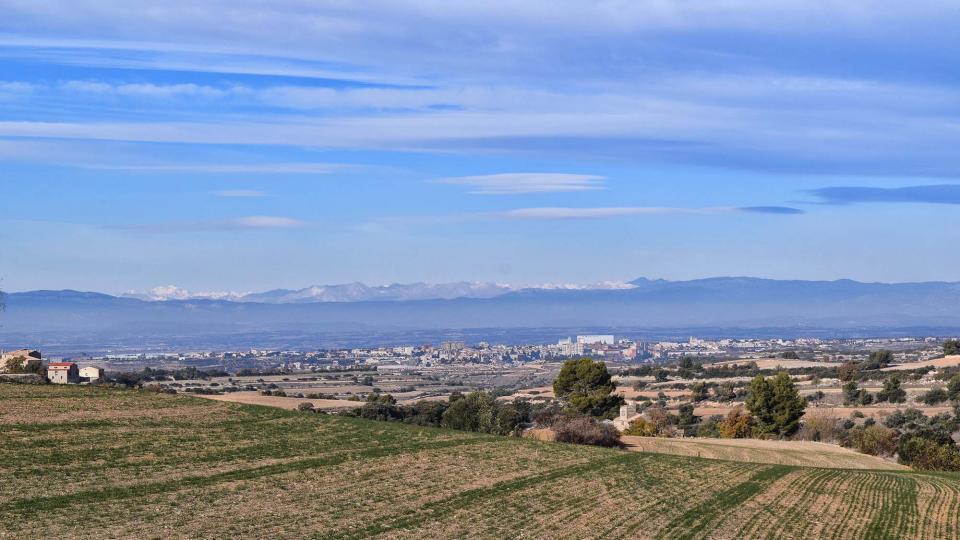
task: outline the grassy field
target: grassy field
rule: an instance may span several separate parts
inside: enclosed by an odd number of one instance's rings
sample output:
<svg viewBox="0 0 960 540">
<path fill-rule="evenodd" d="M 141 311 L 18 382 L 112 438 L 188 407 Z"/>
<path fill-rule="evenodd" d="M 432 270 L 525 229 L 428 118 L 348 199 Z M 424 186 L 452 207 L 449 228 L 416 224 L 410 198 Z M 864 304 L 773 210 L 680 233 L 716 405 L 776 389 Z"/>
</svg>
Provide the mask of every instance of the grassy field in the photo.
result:
<svg viewBox="0 0 960 540">
<path fill-rule="evenodd" d="M 320 538 L 768 538 L 960 538 L 960 477 L 953 475 L 795 467 L 621 451 L 423 428 L 137 391 L 101 390 L 81 387 L 0 385 L 0 538 L 128 537 L 149 538 L 239 537 Z"/>
</svg>

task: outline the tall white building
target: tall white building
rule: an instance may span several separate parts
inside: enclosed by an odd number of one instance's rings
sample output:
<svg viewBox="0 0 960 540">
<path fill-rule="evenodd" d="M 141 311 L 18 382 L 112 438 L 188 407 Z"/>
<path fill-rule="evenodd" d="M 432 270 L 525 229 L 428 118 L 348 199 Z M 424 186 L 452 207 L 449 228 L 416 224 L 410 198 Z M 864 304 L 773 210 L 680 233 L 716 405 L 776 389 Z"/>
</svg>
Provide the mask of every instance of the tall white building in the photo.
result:
<svg viewBox="0 0 960 540">
<path fill-rule="evenodd" d="M 577 337 L 577 343 L 581 345 L 593 345 L 597 344 L 612 345 L 616 342 L 613 335 L 582 335 Z"/>
</svg>

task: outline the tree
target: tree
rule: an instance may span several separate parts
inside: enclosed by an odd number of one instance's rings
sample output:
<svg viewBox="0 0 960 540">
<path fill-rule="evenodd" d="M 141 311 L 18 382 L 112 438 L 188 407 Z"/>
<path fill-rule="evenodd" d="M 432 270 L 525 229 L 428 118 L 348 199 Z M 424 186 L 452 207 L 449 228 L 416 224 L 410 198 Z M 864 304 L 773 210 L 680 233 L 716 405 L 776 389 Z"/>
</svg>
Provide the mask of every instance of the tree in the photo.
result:
<svg viewBox="0 0 960 540">
<path fill-rule="evenodd" d="M 780 355 L 781 358 L 786 359 L 798 359 L 800 358 L 798 354 L 794 351 L 786 351 Z"/>
<path fill-rule="evenodd" d="M 960 374 L 953 376 L 949 381 L 947 385 L 946 391 L 950 400 L 955 400 L 960 401 Z"/>
<path fill-rule="evenodd" d="M 863 364 L 862 369 L 867 370 L 874 370 L 886 367 L 893 362 L 894 358 L 892 352 L 888 350 L 883 349 L 871 352 L 867 361 Z"/>
<path fill-rule="evenodd" d="M 875 395 L 878 402 L 903 403 L 906 401 L 906 392 L 901 387 L 901 383 L 898 377 L 894 376 L 885 379 L 883 388 Z"/>
<path fill-rule="evenodd" d="M 691 400 L 695 402 L 707 400 L 709 398 L 709 394 L 707 384 L 701 381 L 693 383 L 691 387 L 691 393 L 692 391 Z"/>
<path fill-rule="evenodd" d="M 770 379 L 765 378 L 761 375 L 757 375 L 751 382 L 750 391 L 745 401 L 746 406 L 756 420 L 754 431 L 756 435 L 763 436 L 773 435 L 782 437 L 791 435 L 797 431 L 806 406 L 806 400 L 800 396 L 788 374 L 782 371 Z"/>
<path fill-rule="evenodd" d="M 842 389 L 843 390 L 844 404 L 849 406 L 852 405 L 858 405 L 862 406 L 871 404 L 873 401 L 873 395 L 869 394 L 866 390 L 859 388 L 856 382 L 852 381 L 844 385 Z"/>
<path fill-rule="evenodd" d="M 714 389 L 716 400 L 722 402 L 732 401 L 736 399 L 737 396 L 736 391 L 732 383 L 728 382 L 724 382 Z"/>
<path fill-rule="evenodd" d="M 717 427 L 720 437 L 725 438 L 749 438 L 752 433 L 754 425 L 754 420 L 752 416 L 741 407 L 737 407 L 729 412 L 724 420 L 718 423 Z"/>
<path fill-rule="evenodd" d="M 842 381 L 851 381 L 855 379 L 858 373 L 859 369 L 859 365 L 852 362 L 848 362 L 843 364 L 837 368 L 838 372 L 838 378 Z"/>
<path fill-rule="evenodd" d="M 960 355 L 960 339 L 951 339 L 945 341 L 943 345 L 943 352 L 945 356 L 954 355 Z"/>
<path fill-rule="evenodd" d="M 404 418 L 395 398 L 389 394 L 370 394 L 367 398 L 366 403 L 361 407 L 359 416 L 363 418 L 384 421 L 398 421 Z"/>
<path fill-rule="evenodd" d="M 593 361 L 590 357 L 566 361 L 553 384 L 554 393 L 557 398 L 565 402 L 573 409 L 581 413 L 599 417 L 613 417 L 623 402 L 623 397 L 611 395 L 616 387 L 607 368 L 605 363 Z"/>
<path fill-rule="evenodd" d="M 494 412 L 495 406 L 495 400 L 485 392 L 478 391 L 470 393 L 463 397 L 451 402 L 449 406 L 442 416 L 442 427 L 468 431 L 490 432 L 494 424 L 495 416 Z"/>
</svg>

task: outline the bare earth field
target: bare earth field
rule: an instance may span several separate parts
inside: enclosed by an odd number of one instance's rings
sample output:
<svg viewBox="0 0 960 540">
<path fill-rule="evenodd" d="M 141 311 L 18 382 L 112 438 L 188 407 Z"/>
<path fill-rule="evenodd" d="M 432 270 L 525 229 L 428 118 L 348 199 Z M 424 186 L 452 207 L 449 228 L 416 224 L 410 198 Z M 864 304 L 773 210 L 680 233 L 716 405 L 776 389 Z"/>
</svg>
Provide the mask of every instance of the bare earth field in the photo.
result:
<svg viewBox="0 0 960 540">
<path fill-rule="evenodd" d="M 203 398 L 208 399 L 254 405 L 261 405 L 291 410 L 295 410 L 302 403 L 312 403 L 316 409 L 331 410 L 360 407 L 363 403 L 359 401 L 299 398 L 276 396 L 266 396 L 254 391 L 242 391 L 240 392 L 231 392 L 220 395 L 197 395 Z"/>
<path fill-rule="evenodd" d="M 835 362 L 823 362 L 793 359 L 769 358 L 760 358 L 756 359 L 742 359 L 731 361 L 722 361 L 707 365 L 708 367 L 713 366 L 731 365 L 729 366 L 749 364 L 751 362 L 756 362 L 758 369 L 775 369 L 779 367 L 786 369 L 795 369 L 813 367 L 833 367 L 841 365 Z"/>
<path fill-rule="evenodd" d="M 160 393 L 67 386 L 0 385 L 0 538 L 300 538 L 351 539 L 374 538 L 737 538 L 960 538 L 960 476 L 906 471 L 841 469 L 776 465 L 586 447 L 301 412 Z"/>
<path fill-rule="evenodd" d="M 915 362 L 911 362 L 892 366 L 882 369 L 882 371 L 893 371 L 919 369 L 920 368 L 929 366 L 937 368 L 957 366 L 960 365 L 960 355 L 952 355 L 941 358 L 931 360 Z"/>
<path fill-rule="evenodd" d="M 862 454 L 852 450 L 835 445 L 823 443 L 802 441 L 773 441 L 750 439 L 664 438 L 624 436 L 623 441 L 628 444 L 631 451 L 650 452 L 736 461 L 846 469 L 907 470 L 905 466 L 878 457 Z"/>
</svg>

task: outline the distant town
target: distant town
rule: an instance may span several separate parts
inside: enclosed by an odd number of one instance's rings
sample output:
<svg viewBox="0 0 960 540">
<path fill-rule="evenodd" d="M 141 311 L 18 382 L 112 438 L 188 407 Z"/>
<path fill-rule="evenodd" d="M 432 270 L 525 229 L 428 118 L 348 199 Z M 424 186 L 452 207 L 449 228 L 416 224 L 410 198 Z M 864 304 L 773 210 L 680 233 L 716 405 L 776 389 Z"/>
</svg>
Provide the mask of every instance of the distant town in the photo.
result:
<svg viewBox="0 0 960 540">
<path fill-rule="evenodd" d="M 330 371 L 335 370 L 375 370 L 379 372 L 398 372 L 445 366 L 476 365 L 506 367 L 537 363 L 560 362 L 567 359 L 588 356 L 615 366 L 666 363 L 688 357 L 706 360 L 765 358 L 775 357 L 785 352 L 795 353 L 798 357 L 833 362 L 858 361 L 868 356 L 871 351 L 882 349 L 894 351 L 905 361 L 920 361 L 935 358 L 941 353 L 941 345 L 949 336 L 843 339 L 800 338 L 794 339 L 702 339 L 692 336 L 683 341 L 659 341 L 651 342 L 623 339 L 611 334 L 573 335 L 550 344 L 493 344 L 483 341 L 472 343 L 456 340 L 428 344 L 382 347 L 329 349 L 308 351 L 251 349 L 240 351 L 189 351 L 41 357 L 41 351 L 26 349 L 0 352 L 0 373 L 24 371 L 29 364 L 44 365 L 51 382 L 77 383 L 93 381 L 103 377 L 105 372 L 132 372 L 150 368 L 191 368 L 229 373 Z M 15 359 L 21 359 L 18 369 L 12 369 Z"/>
</svg>

